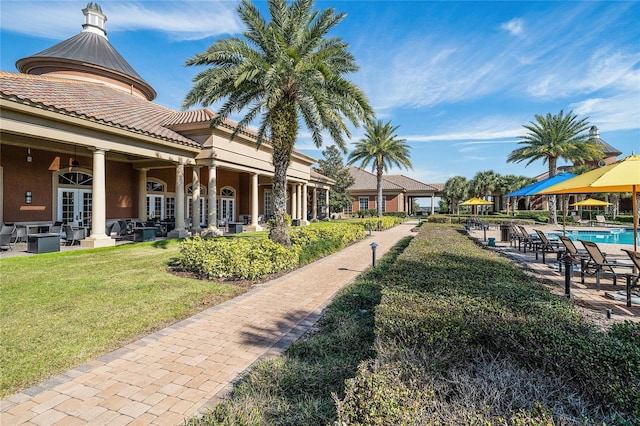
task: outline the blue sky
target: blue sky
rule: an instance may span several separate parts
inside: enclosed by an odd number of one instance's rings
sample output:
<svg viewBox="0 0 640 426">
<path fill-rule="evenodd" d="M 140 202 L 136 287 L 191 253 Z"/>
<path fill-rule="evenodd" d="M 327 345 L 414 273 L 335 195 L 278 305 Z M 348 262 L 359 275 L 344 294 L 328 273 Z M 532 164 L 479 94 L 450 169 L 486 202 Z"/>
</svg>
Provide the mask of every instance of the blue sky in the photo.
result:
<svg viewBox="0 0 640 426">
<path fill-rule="evenodd" d="M 398 134 L 410 143 L 413 171 L 391 170 L 428 183 L 439 183 L 457 175 L 470 179 L 479 171 L 492 170 L 498 173 L 534 176 L 547 171 L 547 164 L 506 163 L 506 156 L 517 147 L 518 137 L 525 133 L 522 125 L 534 120 L 536 115 L 571 111 L 599 127 L 601 137 L 623 153 L 620 159 L 640 149 L 640 2 L 474 1 L 316 1 L 318 10 L 330 7 L 348 15 L 331 34 L 344 38 L 361 69 L 349 78 L 364 89 L 378 117 L 399 127 Z M 126 1 L 98 0 L 108 19 L 106 25 L 109 41 L 158 93 L 157 103 L 178 110 L 191 85 L 192 78 L 201 69 L 183 66 L 186 59 L 203 51 L 218 38 L 241 34 L 243 27 L 235 12 L 238 1 Z M 0 1 L 1 70 L 15 72 L 15 61 L 38 52 L 80 32 L 87 1 Z M 303 127 L 296 148 L 317 158 L 322 156 Z M 353 142 L 363 136 L 362 128 L 353 130 Z M 256 2 L 266 15 L 266 2 Z"/>
</svg>

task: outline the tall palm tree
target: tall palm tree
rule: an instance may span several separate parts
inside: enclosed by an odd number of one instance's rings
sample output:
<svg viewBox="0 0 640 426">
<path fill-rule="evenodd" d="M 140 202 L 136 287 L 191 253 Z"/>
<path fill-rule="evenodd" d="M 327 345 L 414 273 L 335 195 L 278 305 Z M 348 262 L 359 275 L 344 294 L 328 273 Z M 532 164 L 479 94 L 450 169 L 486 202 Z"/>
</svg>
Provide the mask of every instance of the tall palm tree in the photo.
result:
<svg viewBox="0 0 640 426">
<path fill-rule="evenodd" d="M 363 91 L 342 76 L 359 70 L 354 58 L 347 50 L 348 45 L 339 38 L 327 36 L 328 32 L 346 17 L 344 13 L 335 14 L 333 9 L 313 11 L 314 0 L 295 0 L 288 6 L 286 0 L 267 0 L 271 21 L 267 23 L 258 10 L 249 0 L 243 0 L 236 10 L 247 28 L 243 38 L 235 37 L 218 40 L 203 53 L 197 54 L 185 62 L 187 66 L 204 65 L 210 67 L 195 76 L 192 88 L 183 102 L 183 109 L 197 104 L 207 106 L 221 99 L 225 100 L 211 124 L 213 128 L 220 124 L 234 112 L 243 112 L 244 116 L 235 128 L 232 139 L 253 121 L 258 120 L 257 144 L 268 143 L 273 147 L 272 160 L 274 171 L 272 183 L 275 225 L 271 232 L 271 240 L 286 246 L 291 245 L 286 220 L 286 175 L 301 121 L 306 125 L 316 146 L 322 146 L 322 132 L 326 131 L 341 149 L 346 152 L 344 136 L 351 137 L 345 119 L 357 127 L 363 121 L 368 121 L 373 112 Z"/>
<path fill-rule="evenodd" d="M 377 201 L 378 217 L 382 217 L 383 204 L 382 189 L 382 182 L 383 172 L 387 172 L 389 167 L 395 165 L 402 168 L 412 169 L 409 152 L 410 148 L 404 139 L 399 139 L 395 133 L 399 126 L 392 126 L 390 121 L 384 124 L 382 120 L 377 120 L 376 122 L 367 124 L 365 137 L 355 144 L 355 149 L 349 155 L 347 164 L 352 165 L 357 162 L 360 162 L 360 168 L 366 168 L 370 163 L 373 172 L 375 171 L 377 179 Z"/>
<path fill-rule="evenodd" d="M 557 162 L 560 158 L 576 162 L 600 159 L 604 156 L 598 145 L 590 142 L 588 133 L 584 133 L 589 127 L 588 118 L 579 119 L 571 110 L 566 116 L 562 110 L 555 116 L 549 113 L 545 116 L 535 115 L 536 121 L 522 126 L 529 132 L 525 135 L 518 137 L 522 140 L 518 143 L 523 146 L 511 152 L 507 158 L 507 162 L 518 162 L 527 161 L 527 165 L 541 159 L 548 164 L 549 177 L 557 175 Z M 550 196 L 549 221 L 552 225 L 557 223 L 556 196 Z"/>
<path fill-rule="evenodd" d="M 443 188 L 443 196 L 447 201 L 450 207 L 452 213 L 459 214 L 459 202 L 466 198 L 468 194 L 468 183 L 466 178 L 462 176 L 455 176 L 447 180 Z"/>
</svg>

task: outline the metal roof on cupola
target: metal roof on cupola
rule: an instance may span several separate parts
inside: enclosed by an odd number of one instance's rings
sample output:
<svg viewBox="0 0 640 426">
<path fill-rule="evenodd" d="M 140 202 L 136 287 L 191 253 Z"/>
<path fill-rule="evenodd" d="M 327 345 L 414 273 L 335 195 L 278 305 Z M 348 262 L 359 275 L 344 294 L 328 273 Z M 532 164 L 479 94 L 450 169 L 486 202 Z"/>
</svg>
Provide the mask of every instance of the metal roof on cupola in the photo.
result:
<svg viewBox="0 0 640 426">
<path fill-rule="evenodd" d="M 589 133 L 589 140 L 599 145 L 601 150 L 607 158 L 610 157 L 615 157 L 623 153 L 613 147 L 601 138 L 600 137 L 598 128 L 595 125 L 590 128 Z"/>
<path fill-rule="evenodd" d="M 107 18 L 98 3 L 90 1 L 82 11 L 85 17 L 85 22 L 82 26 L 83 30 L 78 34 L 43 51 L 17 61 L 16 66 L 19 71 L 26 74 L 45 75 L 96 82 L 129 92 L 134 95 L 140 96 L 150 101 L 156 97 L 156 92 L 131 66 L 108 41 L 105 25 Z"/>
</svg>

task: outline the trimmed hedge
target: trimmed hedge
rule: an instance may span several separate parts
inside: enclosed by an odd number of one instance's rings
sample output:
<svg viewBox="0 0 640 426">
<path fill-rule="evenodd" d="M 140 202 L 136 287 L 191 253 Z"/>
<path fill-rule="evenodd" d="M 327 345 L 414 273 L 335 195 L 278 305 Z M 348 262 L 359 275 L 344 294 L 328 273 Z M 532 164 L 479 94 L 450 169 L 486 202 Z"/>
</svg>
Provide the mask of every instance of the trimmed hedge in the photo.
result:
<svg viewBox="0 0 640 426">
<path fill-rule="evenodd" d="M 360 221 L 360 224 L 368 231 L 373 230 L 377 230 L 379 231 L 391 228 L 395 226 L 404 222 L 404 218 L 397 216 L 383 216 L 382 218 L 376 217 L 366 218 Z"/>
<path fill-rule="evenodd" d="M 182 269 L 210 279 L 259 279 L 271 273 L 295 269 L 298 265 L 300 247 L 294 247 L 288 249 L 268 239 L 222 238 L 207 239 L 199 237 L 185 239 L 181 244 L 178 264 Z"/>
<path fill-rule="evenodd" d="M 603 332 L 582 321 L 572 302 L 554 295 L 515 265 L 494 253 L 479 247 L 451 226 L 431 225 L 421 227 L 419 233 L 385 278 L 382 301 L 376 310 L 377 358 L 373 366 L 363 369 L 347 387 L 345 398 L 339 402 L 339 424 L 397 424 L 408 416 L 414 418 L 415 424 L 560 424 L 593 424 L 636 424 L 640 411 L 640 324 L 627 322 L 613 326 L 610 332 Z M 424 412 L 416 412 L 415 400 L 423 401 Z M 373 413 L 386 416 L 371 423 Z"/>
<path fill-rule="evenodd" d="M 295 228 L 290 231 L 292 247 L 288 249 L 265 238 L 207 238 L 197 237 L 186 239 L 181 243 L 178 264 L 182 269 L 208 279 L 216 279 L 239 280 L 243 279 L 256 280 L 273 273 L 290 270 L 337 251 L 346 245 L 365 238 L 366 234 L 362 226 L 355 224 L 332 224 L 327 226 Z"/>
</svg>

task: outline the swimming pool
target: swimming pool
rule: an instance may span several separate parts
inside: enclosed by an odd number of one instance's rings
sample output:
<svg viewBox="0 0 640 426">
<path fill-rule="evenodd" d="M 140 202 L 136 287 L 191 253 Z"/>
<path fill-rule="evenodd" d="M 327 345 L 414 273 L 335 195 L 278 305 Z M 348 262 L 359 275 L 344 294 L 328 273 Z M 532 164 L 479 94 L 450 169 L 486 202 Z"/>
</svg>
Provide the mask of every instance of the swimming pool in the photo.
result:
<svg viewBox="0 0 640 426">
<path fill-rule="evenodd" d="M 612 228 L 608 230 L 567 230 L 566 234 L 572 241 L 583 240 L 590 241 L 599 244 L 626 244 L 633 245 L 633 228 Z M 562 230 L 557 230 L 553 235 L 562 235 Z"/>
</svg>

